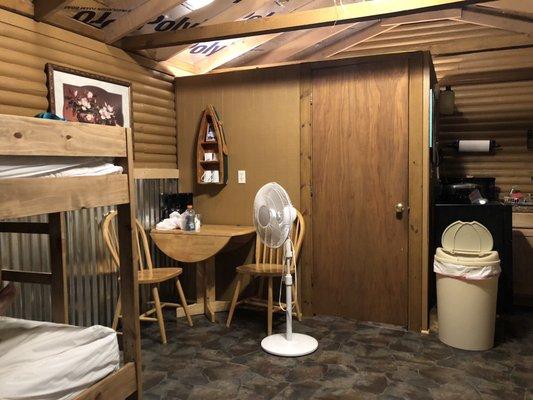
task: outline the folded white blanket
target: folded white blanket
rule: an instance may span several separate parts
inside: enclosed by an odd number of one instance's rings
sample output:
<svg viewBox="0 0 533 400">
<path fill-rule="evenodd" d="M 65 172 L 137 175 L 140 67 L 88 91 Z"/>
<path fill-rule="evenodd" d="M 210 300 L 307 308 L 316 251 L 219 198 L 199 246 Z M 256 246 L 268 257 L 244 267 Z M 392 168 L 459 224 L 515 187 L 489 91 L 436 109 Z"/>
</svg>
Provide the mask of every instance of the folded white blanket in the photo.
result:
<svg viewBox="0 0 533 400">
<path fill-rule="evenodd" d="M 30 177 L 59 177 L 88 176 L 114 174 L 119 174 L 123 171 L 122 167 L 113 165 L 112 158 L 104 157 L 52 157 L 0 156 L 0 179 L 4 179 Z"/>
</svg>

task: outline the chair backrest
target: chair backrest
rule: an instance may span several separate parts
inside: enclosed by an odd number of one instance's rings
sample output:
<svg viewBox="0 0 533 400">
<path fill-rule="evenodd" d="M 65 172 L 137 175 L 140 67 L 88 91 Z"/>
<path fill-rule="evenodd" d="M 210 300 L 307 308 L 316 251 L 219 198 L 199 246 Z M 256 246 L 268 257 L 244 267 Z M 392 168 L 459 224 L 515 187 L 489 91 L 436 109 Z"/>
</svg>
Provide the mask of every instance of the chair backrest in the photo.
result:
<svg viewBox="0 0 533 400">
<path fill-rule="evenodd" d="M 256 264 L 283 264 L 283 246 L 276 248 L 272 248 L 265 245 L 257 235 L 256 242 L 256 247 L 255 256 Z M 293 262 L 295 264 L 297 263 L 305 233 L 305 222 L 301 213 L 297 209 L 296 211 L 297 217 L 294 222 L 291 231 L 291 237 L 294 249 Z"/>
<path fill-rule="evenodd" d="M 102 224 L 102 233 L 104 241 L 108 249 L 117 268 L 120 268 L 119 249 L 117 232 L 114 221 L 116 220 L 117 211 L 110 211 L 105 217 Z M 133 245 L 137 252 L 139 263 L 139 269 L 146 269 L 151 270 L 153 267 L 150 250 L 146 234 L 143 227 L 138 220 L 136 220 L 135 233 L 136 231 L 135 238 Z"/>
</svg>

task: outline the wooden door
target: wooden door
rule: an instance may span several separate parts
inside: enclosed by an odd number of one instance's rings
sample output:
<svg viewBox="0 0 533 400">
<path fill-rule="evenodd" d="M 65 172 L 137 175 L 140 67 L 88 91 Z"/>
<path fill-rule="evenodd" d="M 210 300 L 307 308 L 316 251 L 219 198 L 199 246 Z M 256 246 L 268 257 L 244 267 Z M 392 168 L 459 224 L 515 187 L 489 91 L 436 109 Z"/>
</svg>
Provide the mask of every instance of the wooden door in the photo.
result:
<svg viewBox="0 0 533 400">
<path fill-rule="evenodd" d="M 312 175 L 313 269 L 313 308 L 315 313 L 335 315 L 407 326 L 408 320 L 408 210 L 399 216 L 395 211 L 395 205 L 400 202 L 406 204 L 408 195 L 408 62 L 400 60 L 393 63 L 371 63 L 315 70 L 313 74 L 312 101 Z"/>
</svg>

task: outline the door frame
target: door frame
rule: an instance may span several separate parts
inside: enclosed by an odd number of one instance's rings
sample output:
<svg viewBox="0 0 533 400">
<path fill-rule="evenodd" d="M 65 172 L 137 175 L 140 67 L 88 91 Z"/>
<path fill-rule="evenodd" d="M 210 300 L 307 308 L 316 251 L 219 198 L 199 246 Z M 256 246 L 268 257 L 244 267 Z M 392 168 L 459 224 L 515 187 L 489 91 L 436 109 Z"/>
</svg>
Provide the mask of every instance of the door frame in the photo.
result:
<svg viewBox="0 0 533 400">
<path fill-rule="evenodd" d="M 352 59 L 329 61 L 302 65 L 300 71 L 300 210 L 305 219 L 306 231 L 301 258 L 301 298 L 303 313 L 307 315 L 313 315 L 313 236 L 312 185 L 312 73 L 314 69 L 352 65 L 384 60 L 393 62 L 399 58 L 408 60 L 409 71 L 408 138 L 408 282 L 408 330 L 427 332 L 429 324 L 428 295 L 429 231 L 429 184 L 430 180 L 429 123 L 429 97 L 430 89 L 436 81 L 430 54 L 426 52 L 374 56 Z"/>
</svg>

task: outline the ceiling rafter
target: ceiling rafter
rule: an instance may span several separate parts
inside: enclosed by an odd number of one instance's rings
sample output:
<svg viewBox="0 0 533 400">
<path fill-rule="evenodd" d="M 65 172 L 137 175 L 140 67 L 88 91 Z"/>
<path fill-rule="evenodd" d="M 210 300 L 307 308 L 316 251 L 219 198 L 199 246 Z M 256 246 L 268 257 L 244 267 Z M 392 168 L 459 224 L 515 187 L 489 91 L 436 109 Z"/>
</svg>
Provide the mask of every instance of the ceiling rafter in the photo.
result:
<svg viewBox="0 0 533 400">
<path fill-rule="evenodd" d="M 422 13 L 411 14 L 403 16 L 388 18 L 386 20 L 382 21 L 382 25 L 390 25 L 409 24 L 425 22 L 431 22 L 443 20 L 448 19 L 460 18 L 462 14 L 461 13 L 461 8 L 446 9 L 448 10 L 433 11 Z"/>
<path fill-rule="evenodd" d="M 457 21 L 452 17 L 457 16 L 458 10 L 450 10 L 440 14 L 447 19 L 433 18 L 431 13 L 412 14 L 407 18 L 402 17 L 402 20 L 391 18 L 381 21 L 381 25 L 388 25 L 394 22 L 404 22 L 399 26 L 405 26 L 409 31 L 413 31 L 415 41 L 404 41 L 405 35 L 401 35 L 399 40 L 394 39 L 390 40 L 390 46 L 384 47 L 382 42 L 389 42 L 390 33 L 385 35 L 382 40 L 379 35 L 376 42 L 372 39 L 368 39 L 364 45 L 352 46 L 330 57 L 329 60 L 342 59 L 392 53 L 420 51 L 430 51 L 434 55 L 454 55 L 458 56 L 474 52 L 499 50 L 520 47 L 528 47 L 533 48 L 533 36 L 489 27 L 483 27 L 484 35 L 468 35 L 460 40 L 442 40 L 443 37 L 433 36 L 425 41 L 416 33 L 421 27 L 424 33 L 445 21 L 461 30 L 466 26 L 474 27 L 477 25 L 462 21 Z M 308 57 L 295 57 L 270 63 L 257 63 L 255 58 L 243 63 L 216 69 L 211 73 L 218 73 L 241 70 L 253 69 L 296 64 L 304 62 L 315 62 L 325 60 L 316 52 Z M 440 32 L 441 36 L 448 35 L 447 31 Z M 400 28 L 396 27 L 392 32 Z"/>
<path fill-rule="evenodd" d="M 484 51 L 507 49 L 515 47 L 529 47 L 533 46 L 533 39 L 525 35 L 517 34 L 509 34 L 511 35 L 495 36 L 469 37 L 456 41 L 431 41 L 427 43 L 411 44 L 398 44 L 394 43 L 389 47 L 370 48 L 362 49 L 356 46 L 338 54 L 339 56 L 348 57 L 356 57 L 377 55 L 415 51 L 430 51 L 432 55 L 453 55 Z"/>
<path fill-rule="evenodd" d="M 250 51 L 283 35 L 292 34 L 290 33 L 275 33 L 275 34 L 255 36 L 244 38 L 231 44 L 230 43 L 231 51 L 222 52 L 218 53 L 199 63 L 197 67 L 198 73 L 205 73 L 210 71 L 229 62 Z M 319 8 L 330 4 L 331 0 L 311 0 L 301 6 L 288 12 L 296 12 Z M 315 32 L 313 30 L 307 33 Z"/>
<path fill-rule="evenodd" d="M 499 15 L 475 9 L 470 8 L 468 9 L 463 9 L 460 17 L 456 18 L 456 20 L 487 27 L 491 27 L 518 33 L 524 33 L 529 35 L 533 35 L 533 23 L 519 19 L 503 15 Z"/>
<path fill-rule="evenodd" d="M 464 40 L 457 44 L 452 42 L 440 44 L 432 44 L 421 46 L 404 46 L 392 49 L 379 49 L 376 51 L 369 50 L 361 51 L 356 51 L 356 49 L 345 51 L 332 56 L 329 60 L 339 60 L 370 56 L 374 55 L 393 54 L 427 50 L 434 54 L 441 56 L 449 56 L 469 54 L 473 52 L 482 51 L 505 50 L 515 46 L 526 47 L 533 47 L 533 39 L 529 39 L 523 35 L 513 35 L 512 37 L 482 38 L 474 38 L 470 40 Z M 214 69 L 211 73 L 224 73 L 234 71 L 244 71 L 246 70 L 295 65 L 302 63 L 302 60 L 294 60 L 292 61 L 285 61 L 271 64 L 259 65 L 246 65 L 234 67 Z M 325 60 L 317 58 L 304 61 L 306 62 L 318 62 Z"/>
<path fill-rule="evenodd" d="M 240 2 L 211 18 L 200 26 L 219 23 L 227 21 L 233 21 L 243 17 L 249 13 L 262 7 L 267 4 L 271 0 L 248 0 Z M 156 60 L 160 61 L 164 60 L 168 60 L 188 47 L 189 46 L 184 45 L 182 46 L 156 49 Z"/>
<path fill-rule="evenodd" d="M 250 64 L 260 65 L 263 64 L 273 64 L 285 61 L 310 58 L 314 58 L 320 55 L 321 50 L 327 48 L 318 49 L 308 58 L 302 53 L 314 46 L 319 46 L 321 42 L 334 37 L 339 36 L 348 29 L 352 29 L 362 23 L 351 24 L 337 25 L 333 27 L 329 27 L 317 28 L 303 32 L 285 33 L 283 38 L 287 37 L 283 44 L 268 52 L 238 65 L 239 66 Z M 424 22 L 430 22 L 450 19 L 461 16 L 461 9 L 447 9 L 449 10 L 433 11 L 389 18 L 380 22 L 383 27 L 391 26 L 391 29 L 381 28 L 374 28 L 378 34 L 384 33 L 401 24 L 410 24 Z M 359 32 L 366 32 L 360 36 L 361 40 L 356 43 L 361 43 L 371 38 L 376 36 L 372 30 L 364 30 L 370 27 L 368 25 L 362 27 L 352 35 L 346 38 L 345 42 L 337 42 L 329 47 L 331 52 L 335 54 L 337 46 L 342 52 L 346 43 L 351 48 L 354 44 L 353 40 L 356 39 Z"/>
<path fill-rule="evenodd" d="M 529 17 L 529 18 L 533 17 L 533 0 L 498 0 L 483 4 L 481 8 L 496 10 L 505 12 L 516 16 Z"/>
<path fill-rule="evenodd" d="M 318 57 L 329 58 L 352 47 L 365 42 L 391 30 L 401 25 L 424 23 L 432 22 L 451 19 L 461 16 L 461 9 L 452 9 L 437 11 L 432 11 L 401 16 L 397 17 L 387 18 L 377 22 L 373 25 L 368 27 L 326 47 L 313 53 L 304 59 L 315 59 Z"/>
<path fill-rule="evenodd" d="M 341 7 L 334 6 L 288 14 L 278 15 L 259 19 L 233 22 L 202 26 L 179 31 L 140 35 L 122 39 L 121 46 L 128 50 L 136 50 L 190 44 L 198 42 L 284 32 L 340 24 L 404 15 L 415 12 L 430 11 L 459 7 L 484 2 L 488 0 L 405 0 L 401 2 L 394 1 L 382 2 L 361 2 L 345 5 Z"/>
<path fill-rule="evenodd" d="M 230 44 L 232 51 L 224 53 L 220 52 L 215 54 L 208 59 L 201 62 L 195 65 L 198 74 L 202 74 L 206 73 L 214 69 L 259 46 L 277 37 L 280 34 L 272 34 L 270 35 L 261 35 L 263 36 L 245 38 L 231 45 Z"/>
<path fill-rule="evenodd" d="M 370 26 L 356 33 L 315 52 L 304 59 L 329 58 L 347 49 L 393 29 L 400 24 L 392 25 L 383 25 L 380 20 Z"/>
<path fill-rule="evenodd" d="M 349 29 L 355 28 L 359 23 L 346 24 L 330 27 L 315 28 L 315 29 L 302 32 L 291 32 L 283 34 L 281 43 L 274 49 L 258 56 L 249 61 L 256 64 L 268 64 L 280 62 L 285 60 L 289 60 L 294 56 L 307 50 L 325 40 L 329 39 L 342 33 Z"/>
<path fill-rule="evenodd" d="M 272 34 L 248 37 L 235 41 L 229 45 L 231 51 L 219 52 L 204 60 L 196 65 L 197 71 L 202 74 L 210 71 L 236 58 L 245 53 L 282 35 L 282 33 L 276 33 Z M 329 0 L 309 0 L 308 2 L 287 12 L 287 14 L 312 9 L 319 7 Z"/>
<path fill-rule="evenodd" d="M 136 29 L 167 11 L 183 3 L 186 0 L 151 0 L 142 4 L 117 20 L 104 29 L 104 35 L 106 43 L 110 44 L 117 41 Z"/>
</svg>

